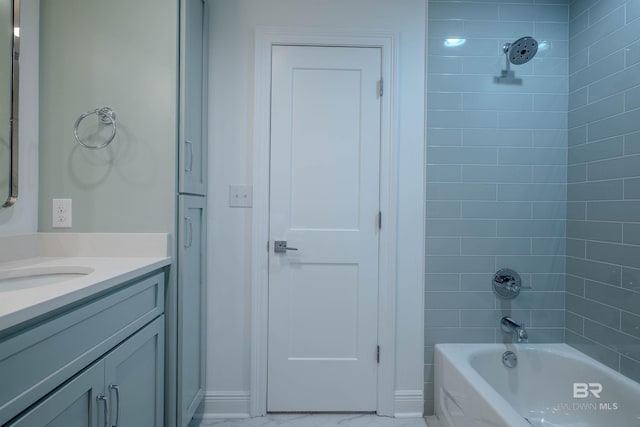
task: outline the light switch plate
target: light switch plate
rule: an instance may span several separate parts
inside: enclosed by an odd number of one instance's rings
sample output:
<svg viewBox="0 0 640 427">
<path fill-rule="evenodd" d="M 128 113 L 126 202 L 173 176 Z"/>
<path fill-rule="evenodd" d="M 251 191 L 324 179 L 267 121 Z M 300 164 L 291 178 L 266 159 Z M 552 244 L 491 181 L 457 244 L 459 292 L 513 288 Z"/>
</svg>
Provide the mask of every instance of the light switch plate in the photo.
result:
<svg viewBox="0 0 640 427">
<path fill-rule="evenodd" d="M 250 185 L 229 185 L 229 207 L 235 207 L 248 208 L 252 207 L 252 197 L 253 187 Z"/>
</svg>

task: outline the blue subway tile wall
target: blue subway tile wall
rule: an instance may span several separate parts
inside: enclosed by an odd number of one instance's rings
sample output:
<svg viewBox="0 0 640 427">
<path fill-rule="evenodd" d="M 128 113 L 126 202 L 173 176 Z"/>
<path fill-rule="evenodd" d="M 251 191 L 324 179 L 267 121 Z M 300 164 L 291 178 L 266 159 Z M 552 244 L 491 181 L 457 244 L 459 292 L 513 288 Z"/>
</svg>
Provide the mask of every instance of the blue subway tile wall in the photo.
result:
<svg viewBox="0 0 640 427">
<path fill-rule="evenodd" d="M 566 342 L 635 380 L 640 380 L 640 137 L 640 0 L 617 0 L 613 1 L 573 0 L 570 5 L 569 115 L 567 238 L 565 320 Z"/>
<path fill-rule="evenodd" d="M 429 0 L 428 28 L 427 163 L 425 337 L 425 414 L 433 414 L 433 345 L 446 342 L 496 342 L 511 341 L 498 329 L 500 317 L 507 315 L 526 324 L 532 342 L 563 342 L 565 338 L 565 272 L 566 220 L 569 210 L 573 218 L 583 219 L 587 188 L 577 193 L 575 201 L 567 205 L 568 156 L 569 48 L 569 4 L 562 0 L 449 0 Z M 506 66 L 502 45 L 524 36 L 534 36 L 542 45 L 533 61 L 511 68 L 522 81 L 521 85 L 495 84 L 494 79 Z M 490 286 L 493 273 L 504 266 L 520 271 L 525 289 L 516 300 L 505 302 L 496 299 Z M 572 98 L 581 112 L 572 119 L 586 129 L 571 136 L 578 147 L 591 119 L 604 118 L 599 108 L 591 106 L 588 90 Z M 598 148 L 579 154 L 600 159 L 614 158 L 623 148 L 621 140 L 619 150 L 611 154 L 610 148 Z M 588 171 L 576 167 L 571 170 L 571 178 L 579 184 Z M 617 89 L 614 83 L 600 88 L 602 95 Z M 628 105 L 638 102 L 638 94 L 627 95 Z M 604 59 L 599 72 L 606 73 L 608 64 Z M 590 22 L 578 13 L 583 26 L 587 28 Z M 593 233 L 603 233 L 606 226 L 599 226 Z M 575 60 L 588 66 L 588 57 Z M 612 103 L 603 95 L 602 105 Z M 634 319 L 629 318 L 627 324 L 632 327 Z M 622 197 L 624 189 L 615 187 Z M 595 188 L 599 193 L 609 188 Z"/>
</svg>

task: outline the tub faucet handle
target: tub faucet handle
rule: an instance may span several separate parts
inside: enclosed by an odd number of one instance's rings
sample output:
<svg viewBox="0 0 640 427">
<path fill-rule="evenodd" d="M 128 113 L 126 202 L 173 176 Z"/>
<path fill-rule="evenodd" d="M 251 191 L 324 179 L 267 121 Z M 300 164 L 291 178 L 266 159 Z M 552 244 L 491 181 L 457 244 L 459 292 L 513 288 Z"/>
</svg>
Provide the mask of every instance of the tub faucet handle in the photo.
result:
<svg viewBox="0 0 640 427">
<path fill-rule="evenodd" d="M 505 315 L 501 320 L 500 325 L 503 332 L 516 335 L 518 342 L 528 341 L 528 335 L 524 323 L 519 324 L 509 317 Z"/>
<path fill-rule="evenodd" d="M 517 336 L 518 342 L 527 342 L 528 340 L 528 334 L 525 328 L 525 326 L 524 321 L 520 326 L 517 331 Z"/>
<path fill-rule="evenodd" d="M 500 298 L 508 300 L 517 297 L 521 290 L 522 282 L 519 275 L 516 271 L 506 268 L 504 268 L 499 270 L 494 274 L 492 282 L 493 290 Z"/>
<path fill-rule="evenodd" d="M 494 280 L 495 280 L 496 283 L 505 284 L 510 284 L 514 282 L 515 282 L 513 277 L 506 275 L 497 275 Z"/>
</svg>

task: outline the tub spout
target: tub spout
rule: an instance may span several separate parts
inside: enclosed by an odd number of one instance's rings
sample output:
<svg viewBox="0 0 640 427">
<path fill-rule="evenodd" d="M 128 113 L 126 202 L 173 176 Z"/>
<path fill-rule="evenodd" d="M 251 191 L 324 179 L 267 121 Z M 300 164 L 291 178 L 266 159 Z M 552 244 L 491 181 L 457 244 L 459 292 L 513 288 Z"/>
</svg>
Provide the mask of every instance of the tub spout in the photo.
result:
<svg viewBox="0 0 640 427">
<path fill-rule="evenodd" d="M 514 320 L 506 316 L 501 319 L 500 325 L 503 332 L 511 334 L 516 334 L 518 342 L 528 341 L 528 335 L 524 323 L 520 324 L 516 323 Z"/>
</svg>

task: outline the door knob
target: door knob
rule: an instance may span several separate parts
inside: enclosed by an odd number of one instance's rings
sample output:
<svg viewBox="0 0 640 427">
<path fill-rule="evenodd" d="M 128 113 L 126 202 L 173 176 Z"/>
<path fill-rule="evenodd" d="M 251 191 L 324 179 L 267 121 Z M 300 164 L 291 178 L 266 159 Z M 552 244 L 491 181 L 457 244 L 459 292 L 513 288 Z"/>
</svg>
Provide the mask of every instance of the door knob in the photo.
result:
<svg viewBox="0 0 640 427">
<path fill-rule="evenodd" d="M 287 247 L 287 241 L 276 241 L 278 240 L 274 241 L 274 252 L 277 253 L 285 253 L 289 250 L 295 251 L 299 250 L 297 248 L 289 247 Z"/>
</svg>

